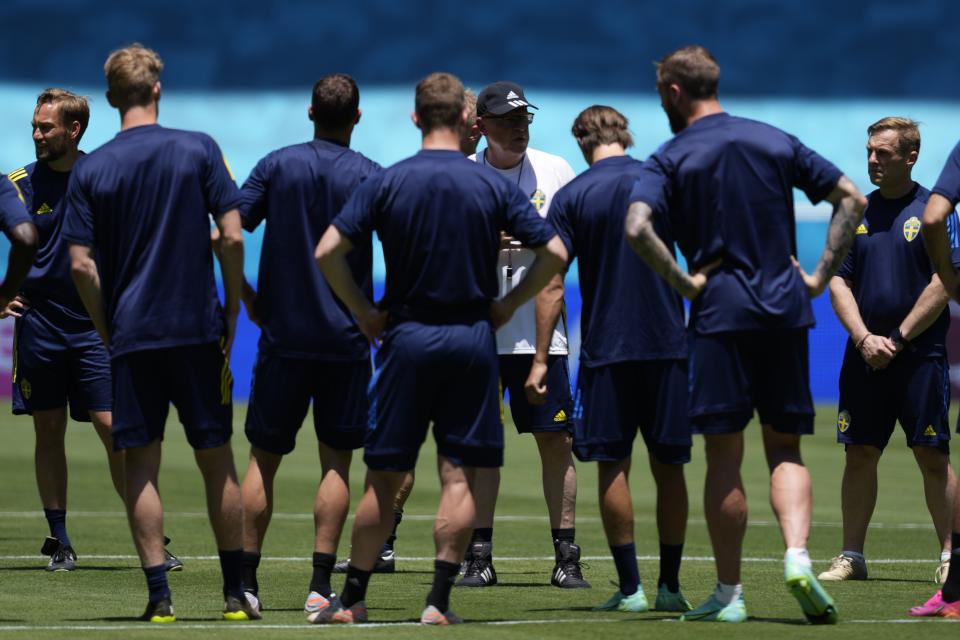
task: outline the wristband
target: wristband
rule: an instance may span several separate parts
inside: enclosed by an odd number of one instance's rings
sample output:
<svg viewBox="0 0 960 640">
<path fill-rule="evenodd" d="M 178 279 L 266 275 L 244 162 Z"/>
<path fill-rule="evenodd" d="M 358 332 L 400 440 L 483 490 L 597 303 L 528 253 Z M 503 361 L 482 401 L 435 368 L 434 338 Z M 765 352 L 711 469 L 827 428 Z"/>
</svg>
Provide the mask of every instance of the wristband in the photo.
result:
<svg viewBox="0 0 960 640">
<path fill-rule="evenodd" d="M 856 345 L 856 348 L 858 351 L 861 350 L 867 338 L 872 335 L 872 334 L 868 332 Z"/>
<path fill-rule="evenodd" d="M 909 345 L 909 341 L 904 338 L 899 327 L 894 329 L 891 333 L 889 337 L 890 340 L 900 345 L 907 346 Z"/>
</svg>

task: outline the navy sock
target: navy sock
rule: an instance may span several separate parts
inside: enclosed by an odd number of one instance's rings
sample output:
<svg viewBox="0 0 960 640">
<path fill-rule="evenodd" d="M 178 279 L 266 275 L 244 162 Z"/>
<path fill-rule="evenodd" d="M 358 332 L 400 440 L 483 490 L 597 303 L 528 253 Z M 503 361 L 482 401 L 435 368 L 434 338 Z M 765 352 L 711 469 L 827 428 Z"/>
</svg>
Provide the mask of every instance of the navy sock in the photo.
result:
<svg viewBox="0 0 960 640">
<path fill-rule="evenodd" d="M 65 546 L 70 546 L 71 544 L 66 528 L 66 509 L 48 509 L 44 508 L 44 514 L 47 520 L 51 536 L 57 539 Z"/>
<path fill-rule="evenodd" d="M 346 581 L 343 593 L 341 596 L 341 602 L 344 608 L 348 608 L 359 602 L 364 600 L 367 588 L 372 572 L 360 570 L 349 564 L 347 571 Z"/>
<path fill-rule="evenodd" d="M 956 551 L 960 550 L 960 532 L 954 531 L 951 536 L 952 551 Z"/>
<path fill-rule="evenodd" d="M 636 558 L 635 543 L 618 546 L 609 546 L 614 560 L 617 572 L 620 591 L 623 595 L 628 596 L 634 594 L 638 590 L 640 583 L 639 571 Z"/>
<path fill-rule="evenodd" d="M 493 530 L 491 526 L 490 528 L 478 528 L 474 529 L 471 541 L 471 543 L 481 542 L 486 543 L 492 543 Z"/>
<path fill-rule="evenodd" d="M 402 520 L 402 510 L 398 510 L 394 512 L 394 522 L 392 530 L 386 541 L 382 550 L 381 555 L 385 552 L 389 551 L 393 551 L 395 542 L 397 535 L 397 530 Z"/>
<path fill-rule="evenodd" d="M 218 550 L 223 580 L 223 591 L 224 597 L 232 595 L 240 599 L 244 599 L 243 574 L 244 569 L 243 562 L 243 552 L 241 548 L 236 550 Z"/>
<path fill-rule="evenodd" d="M 433 583 L 432 588 L 427 597 L 426 604 L 435 606 L 440 612 L 445 613 L 449 610 L 449 596 L 459 570 L 459 564 L 440 560 L 435 560 L 435 565 Z"/>
<path fill-rule="evenodd" d="M 151 567 L 147 567 L 143 568 L 149 591 L 149 602 L 155 603 L 165 599 L 171 599 L 171 594 L 167 579 L 165 564 L 161 564 Z"/>
<path fill-rule="evenodd" d="M 947 578 L 942 588 L 942 598 L 947 602 L 955 602 L 960 600 L 960 544 L 960 533 L 953 531 L 952 538 L 953 548 L 951 554 Z"/>
<path fill-rule="evenodd" d="M 318 593 L 328 599 L 332 591 L 330 583 L 330 577 L 336 561 L 336 554 L 313 552 L 313 573 L 310 585 L 310 590 Z"/>
<path fill-rule="evenodd" d="M 258 587 L 257 572 L 261 557 L 260 552 L 250 552 L 244 551 L 242 560 L 243 568 L 243 578 L 244 588 L 256 595 L 258 594 Z"/>
<path fill-rule="evenodd" d="M 663 584 L 666 584 L 668 590 L 674 593 L 679 592 L 679 572 L 682 556 L 683 544 L 675 545 L 671 545 L 660 543 L 660 565 L 658 581 L 658 587 Z"/>
</svg>

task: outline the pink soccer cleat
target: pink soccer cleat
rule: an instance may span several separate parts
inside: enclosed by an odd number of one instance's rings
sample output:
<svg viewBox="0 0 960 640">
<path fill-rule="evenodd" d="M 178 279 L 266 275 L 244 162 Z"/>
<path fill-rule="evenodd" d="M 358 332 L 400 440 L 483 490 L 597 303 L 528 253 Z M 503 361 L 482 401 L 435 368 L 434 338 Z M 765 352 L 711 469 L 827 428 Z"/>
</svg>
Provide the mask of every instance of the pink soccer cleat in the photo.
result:
<svg viewBox="0 0 960 640">
<path fill-rule="evenodd" d="M 922 605 L 911 608 L 909 614 L 916 617 L 933 617 L 960 618 L 960 600 L 952 602 L 946 602 L 942 596 L 942 591 L 937 591 L 936 594 Z"/>
</svg>

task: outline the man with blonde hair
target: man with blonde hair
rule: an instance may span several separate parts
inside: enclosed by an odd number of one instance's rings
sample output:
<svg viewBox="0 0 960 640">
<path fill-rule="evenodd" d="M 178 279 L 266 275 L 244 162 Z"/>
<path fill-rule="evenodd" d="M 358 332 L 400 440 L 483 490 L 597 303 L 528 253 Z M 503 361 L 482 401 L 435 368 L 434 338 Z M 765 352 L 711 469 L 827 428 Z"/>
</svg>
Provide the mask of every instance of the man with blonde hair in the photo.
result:
<svg viewBox="0 0 960 640">
<path fill-rule="evenodd" d="M 950 298 L 930 262 L 920 237 L 921 218 L 931 192 L 912 179 L 912 170 L 918 160 L 920 137 L 917 124 L 907 118 L 887 117 L 868 127 L 867 164 L 870 181 L 879 188 L 868 196 L 868 207 L 849 253 L 829 286 L 834 310 L 849 334 L 839 381 L 840 396 L 836 439 L 845 446 L 845 466 L 841 489 L 843 525 L 843 548 L 819 580 L 865 580 L 868 575 L 863 546 L 877 497 L 877 465 L 898 420 L 922 474 L 927 507 L 932 518 L 941 554 L 935 582 L 945 581 L 950 553 L 950 507 L 956 481 L 949 459 L 949 383 L 946 338 L 950 320 L 947 303 Z M 960 229 L 955 211 L 947 220 L 953 263 L 960 266 Z"/>
<path fill-rule="evenodd" d="M 83 303 L 111 356 L 114 448 L 125 452 L 124 482 L 129 523 L 149 588 L 149 601 L 141 620 L 163 623 L 176 620 L 164 569 L 162 524 L 163 510 L 157 486 L 163 434 L 170 403 L 175 404 L 204 479 L 209 515 L 218 547 L 223 578 L 224 620 L 247 620 L 261 617 L 244 596 L 242 573 L 242 503 L 230 442 L 232 431 L 232 378 L 228 365 L 241 299 L 243 248 L 239 205 L 242 198 L 218 145 L 205 134 L 163 128 L 157 124 L 163 64 L 156 53 L 138 44 L 112 52 L 105 65 L 108 102 L 120 112 L 121 132 L 76 165 L 66 196 L 64 239 L 69 243 L 72 275 Z M 216 293 L 209 230 L 211 214 L 221 234 L 220 255 L 226 300 L 222 309 Z"/>
<path fill-rule="evenodd" d="M 0 317 L 16 317 L 13 372 L 12 409 L 16 415 L 32 415 L 36 437 L 35 461 L 38 489 L 50 532 L 40 552 L 49 557 L 47 571 L 69 571 L 75 569 L 76 555 L 67 531 L 67 471 L 65 441 L 68 415 L 78 422 L 91 422 L 106 449 L 113 486 L 123 500 L 123 455 L 113 449 L 110 432 L 112 403 L 109 356 L 80 299 L 71 278 L 68 252 L 62 239 L 63 211 L 60 205 L 74 166 L 82 155 L 78 147 L 89 121 L 88 99 L 60 88 L 49 88 L 38 95 L 32 121 L 36 161 L 12 172 L 9 178 L 20 188 L 40 234 L 41 245 L 34 265 L 19 294 L 0 313 Z M 167 553 L 167 570 L 178 570 L 183 567 L 177 558 Z"/>
<path fill-rule="evenodd" d="M 390 530 L 395 498 L 408 472 L 413 469 L 431 421 L 436 443 L 441 490 L 434 534 L 437 553 L 432 584 L 420 622 L 427 625 L 446 625 L 461 622 L 449 607 L 450 594 L 476 514 L 472 483 L 477 467 L 499 467 L 503 460 L 503 432 L 500 422 L 494 328 L 506 322 L 518 306 L 534 295 L 560 268 L 567 254 L 553 230 L 535 213 L 526 196 L 513 185 L 462 156 L 460 145 L 468 114 L 460 81 L 449 73 L 433 73 L 417 85 L 413 120 L 422 133 L 422 151 L 368 180 L 356 190 L 316 247 L 318 264 L 334 291 L 351 311 L 367 339 L 381 342 L 370 387 L 370 419 L 365 441 L 366 490 L 355 512 L 351 556 L 339 605 L 310 616 L 318 623 L 356 623 L 366 621 L 365 594 L 379 551 Z M 346 259 L 353 246 L 361 246 L 374 230 L 383 241 L 388 281 L 383 299 L 376 308 L 352 276 Z M 503 230 L 533 248 L 537 256 L 524 282 L 502 300 L 494 300 L 498 291 L 495 266 Z"/>
</svg>

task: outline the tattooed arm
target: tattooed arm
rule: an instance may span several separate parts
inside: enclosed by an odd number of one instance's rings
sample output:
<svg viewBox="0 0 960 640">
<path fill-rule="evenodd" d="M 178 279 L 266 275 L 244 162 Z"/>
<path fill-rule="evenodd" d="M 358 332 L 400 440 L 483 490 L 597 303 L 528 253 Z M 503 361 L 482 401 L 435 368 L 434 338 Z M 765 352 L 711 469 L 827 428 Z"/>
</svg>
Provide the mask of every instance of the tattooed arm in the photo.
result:
<svg viewBox="0 0 960 640">
<path fill-rule="evenodd" d="M 698 296 L 705 286 L 709 272 L 719 265 L 718 261 L 691 274 L 685 273 L 676 261 L 672 253 L 655 231 L 652 220 L 653 212 L 650 206 L 643 201 L 631 203 L 626 217 L 625 230 L 628 241 L 633 250 L 661 277 L 674 289 L 687 299 L 692 300 Z"/>
<path fill-rule="evenodd" d="M 830 225 L 828 229 L 826 245 L 813 274 L 808 274 L 794 261 L 806 285 L 811 299 L 821 294 L 841 264 L 852 244 L 857 226 L 862 220 L 867 201 L 854 184 L 845 176 L 841 176 L 835 188 L 825 199 L 833 205 L 834 209 Z"/>
</svg>

